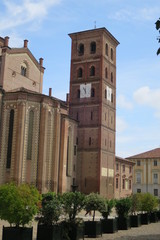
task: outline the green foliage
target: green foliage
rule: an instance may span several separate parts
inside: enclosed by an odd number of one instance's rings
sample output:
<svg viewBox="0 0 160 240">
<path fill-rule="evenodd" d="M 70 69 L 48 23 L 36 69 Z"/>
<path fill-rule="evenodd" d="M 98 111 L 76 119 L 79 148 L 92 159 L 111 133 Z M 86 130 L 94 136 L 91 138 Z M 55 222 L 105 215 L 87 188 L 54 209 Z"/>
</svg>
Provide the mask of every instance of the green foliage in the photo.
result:
<svg viewBox="0 0 160 240">
<path fill-rule="evenodd" d="M 31 186 L 24 184 L 17 186 L 13 183 L 9 183 L 11 184 L 5 184 L 1 186 L 0 187 L 0 219 L 6 220 L 7 221 L 12 225 L 20 226 L 21 225 L 23 226 L 31 221 L 32 221 L 34 215 L 37 213 L 38 209 L 38 203 L 40 200 L 40 195 L 37 189 L 32 186 Z"/>
<path fill-rule="evenodd" d="M 62 195 L 63 208 L 64 212 L 67 216 L 69 219 L 69 221 L 73 221 L 75 220 L 78 213 L 83 209 L 85 201 L 84 203 L 85 195 L 79 192 L 67 192 Z"/>
<path fill-rule="evenodd" d="M 115 205 L 115 200 L 113 199 L 109 200 L 107 199 L 105 200 L 106 202 L 106 206 L 105 210 L 101 212 L 103 217 L 103 218 L 108 219 L 108 217 L 111 213 L 112 209 Z"/>
<path fill-rule="evenodd" d="M 95 211 L 99 211 L 101 213 L 106 211 L 107 207 L 107 205 L 105 199 L 103 197 L 96 193 L 91 193 L 85 197 L 85 209 L 88 214 L 89 212 L 93 211 L 93 222 L 95 218 Z"/>
<path fill-rule="evenodd" d="M 131 209 L 131 213 L 134 214 L 139 211 L 141 210 L 141 193 L 135 193 L 137 194 L 133 194 L 131 197 L 132 202 Z"/>
<path fill-rule="evenodd" d="M 132 203 L 132 201 L 130 197 L 126 197 L 126 198 L 117 199 L 115 205 L 116 211 L 118 216 L 121 217 L 127 217 L 130 211 Z"/>
<path fill-rule="evenodd" d="M 160 35 L 160 19 L 158 20 L 157 20 L 155 24 L 156 24 L 156 28 L 159 32 Z M 157 55 L 159 55 L 160 53 L 160 47 L 157 51 Z M 160 36 L 157 37 L 158 43 L 160 43 Z"/>
<path fill-rule="evenodd" d="M 140 209 L 141 211 L 145 211 L 149 213 L 150 212 L 155 211 L 158 206 L 158 198 L 149 193 L 142 193 L 139 195 L 140 197 L 141 204 Z"/>
<path fill-rule="evenodd" d="M 47 225 L 49 226 L 54 224 L 58 222 L 59 219 L 62 212 L 62 209 L 60 200 L 58 196 L 53 192 L 48 192 L 50 193 L 43 194 L 42 197 L 42 205 L 40 211 L 40 217 L 35 218 L 40 221 L 38 222 L 41 224 Z"/>
</svg>

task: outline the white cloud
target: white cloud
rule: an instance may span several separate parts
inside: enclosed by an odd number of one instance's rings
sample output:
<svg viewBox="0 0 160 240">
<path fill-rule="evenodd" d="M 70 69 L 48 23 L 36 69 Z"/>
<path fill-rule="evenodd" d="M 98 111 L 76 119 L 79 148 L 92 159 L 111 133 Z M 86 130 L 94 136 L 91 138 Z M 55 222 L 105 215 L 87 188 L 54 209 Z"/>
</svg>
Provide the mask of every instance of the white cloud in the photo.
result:
<svg viewBox="0 0 160 240">
<path fill-rule="evenodd" d="M 10 38 L 9 42 L 9 46 L 12 47 L 16 48 L 17 47 L 23 47 L 23 43 L 24 39 L 22 39 L 19 35 L 15 33 L 11 33 L 9 36 Z"/>
<path fill-rule="evenodd" d="M 6 8 L 5 11 L 4 10 L 2 14 L 0 10 L 1 15 L 0 19 L 1 23 L 0 28 L 1 31 L 4 30 L 22 25 L 28 23 L 36 22 L 40 22 L 46 17 L 48 12 L 51 7 L 59 3 L 60 3 L 61 0 L 40 0 L 36 1 L 30 0 L 23 0 L 19 3 L 16 2 L 16 3 L 10 0 L 3 0 L 3 3 Z"/>
<path fill-rule="evenodd" d="M 110 16 L 111 19 L 115 19 L 120 21 L 124 21 L 124 20 L 128 22 L 133 20 L 148 21 L 155 21 L 155 16 L 159 16 L 159 9 L 156 7 L 150 8 L 152 7 L 144 8 L 140 8 L 142 9 L 134 8 L 122 9 L 118 11 L 111 15 Z M 136 11 L 136 15 L 135 13 Z"/>
<path fill-rule="evenodd" d="M 117 133 L 121 133 L 126 130 L 126 129 L 128 126 L 128 125 L 123 118 L 119 117 L 116 117 L 116 129 Z"/>
<path fill-rule="evenodd" d="M 117 105 L 122 108 L 129 110 L 133 108 L 133 107 L 132 103 L 127 100 L 124 95 L 119 95 L 117 98 Z"/>
<path fill-rule="evenodd" d="M 143 86 L 145 87 L 142 87 L 135 91 L 133 95 L 136 102 L 141 105 L 150 107 L 154 109 L 155 111 L 155 116 L 159 118 L 160 118 L 160 89 L 151 89 L 147 86 Z"/>
</svg>

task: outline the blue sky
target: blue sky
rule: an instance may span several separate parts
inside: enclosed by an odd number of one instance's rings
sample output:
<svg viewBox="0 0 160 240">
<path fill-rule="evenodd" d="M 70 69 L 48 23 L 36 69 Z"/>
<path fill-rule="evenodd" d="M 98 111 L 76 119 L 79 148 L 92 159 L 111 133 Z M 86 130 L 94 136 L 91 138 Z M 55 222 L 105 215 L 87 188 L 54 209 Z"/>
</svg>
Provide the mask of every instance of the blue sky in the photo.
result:
<svg viewBox="0 0 160 240">
<path fill-rule="evenodd" d="M 22 47 L 24 38 L 29 40 L 28 46 L 37 59 L 43 56 L 45 71 L 43 89 L 43 94 L 48 94 L 49 87 L 52 87 L 52 92 L 54 96 L 64 100 L 66 95 L 69 90 L 70 67 L 71 47 L 71 41 L 68 35 L 69 33 L 93 29 L 96 21 L 96 27 L 106 27 L 116 38 L 121 43 L 117 48 L 117 119 L 116 123 L 117 127 L 116 140 L 116 154 L 121 157 L 126 157 L 152 149 L 160 146 L 160 136 L 159 132 L 160 128 L 160 56 L 155 55 L 159 46 L 156 40 L 158 33 L 155 28 L 155 22 L 160 16 L 160 0 L 93 0 L 26 0 L 0 0 L 0 37 L 10 36 L 10 47 Z"/>
</svg>

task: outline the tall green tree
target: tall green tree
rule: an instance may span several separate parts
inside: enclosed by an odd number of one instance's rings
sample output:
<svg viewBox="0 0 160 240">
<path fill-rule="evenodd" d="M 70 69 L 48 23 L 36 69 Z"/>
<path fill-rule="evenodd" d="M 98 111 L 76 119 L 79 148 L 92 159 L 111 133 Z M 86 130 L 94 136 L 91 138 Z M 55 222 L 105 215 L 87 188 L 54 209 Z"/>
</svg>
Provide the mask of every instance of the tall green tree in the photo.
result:
<svg viewBox="0 0 160 240">
<path fill-rule="evenodd" d="M 27 224 L 31 221 L 38 210 L 38 204 L 40 200 L 40 195 L 38 191 L 35 187 L 24 184 L 17 186 L 13 183 L 8 183 L 10 184 L 5 184 L 0 186 L 0 219 L 6 220 L 7 221 L 12 225 L 18 226 L 22 225 L 23 226 Z"/>
<path fill-rule="evenodd" d="M 155 24 L 156 24 L 156 29 L 157 29 L 160 35 L 160 17 L 159 20 L 157 20 Z M 157 53 L 157 55 L 160 54 L 160 48 L 158 48 Z M 157 39 L 160 44 L 160 36 L 158 36 Z"/>
</svg>

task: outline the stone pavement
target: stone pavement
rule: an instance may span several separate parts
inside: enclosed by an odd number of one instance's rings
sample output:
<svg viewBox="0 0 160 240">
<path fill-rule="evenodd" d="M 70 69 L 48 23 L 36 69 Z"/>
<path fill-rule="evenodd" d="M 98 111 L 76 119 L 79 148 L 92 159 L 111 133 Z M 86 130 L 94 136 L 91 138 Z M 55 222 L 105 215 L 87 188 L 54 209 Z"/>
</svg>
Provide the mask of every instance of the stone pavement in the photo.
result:
<svg viewBox="0 0 160 240">
<path fill-rule="evenodd" d="M 160 222 L 156 223 L 152 223 L 148 225 L 143 225 L 140 227 L 136 228 L 132 228 L 128 230 L 120 230 L 116 233 L 112 234 L 103 234 L 103 236 L 98 238 L 85 238 L 85 240 L 107 240 L 146 240 L 160 240 Z M 0 240 L 2 239 L 2 226 L 9 226 L 7 222 L 3 221 L 0 221 Z M 37 224 L 35 221 L 33 224 L 33 240 L 37 240 L 36 239 Z"/>
</svg>

